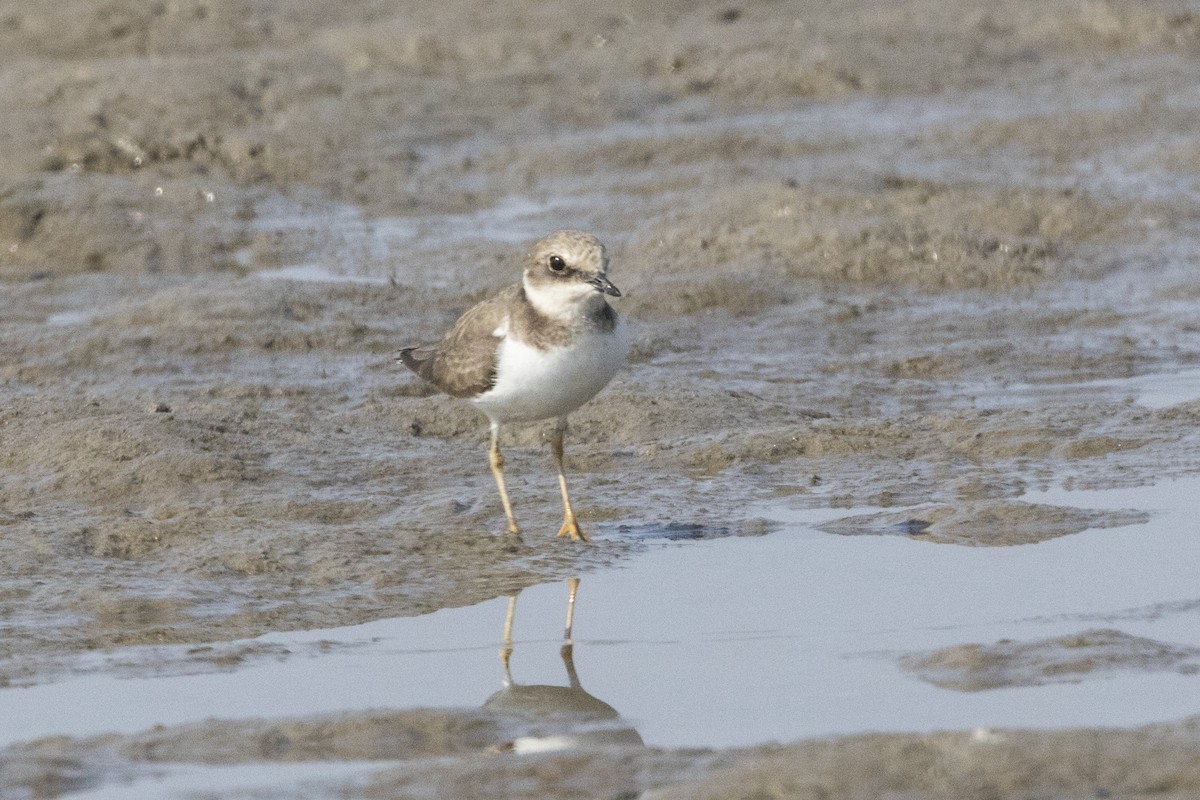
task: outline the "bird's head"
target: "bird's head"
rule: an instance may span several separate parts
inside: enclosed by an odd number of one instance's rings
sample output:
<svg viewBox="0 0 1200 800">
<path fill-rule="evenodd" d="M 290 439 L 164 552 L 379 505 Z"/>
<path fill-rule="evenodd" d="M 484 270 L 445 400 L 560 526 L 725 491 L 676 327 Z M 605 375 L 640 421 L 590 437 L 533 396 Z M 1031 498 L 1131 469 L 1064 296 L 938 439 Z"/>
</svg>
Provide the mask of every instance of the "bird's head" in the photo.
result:
<svg viewBox="0 0 1200 800">
<path fill-rule="evenodd" d="M 559 230 L 538 240 L 526 256 L 523 283 L 527 296 L 539 311 L 551 317 L 571 316 L 590 303 L 604 303 L 603 296 L 621 297 L 621 293 L 609 279 L 607 273 L 609 260 L 603 244 L 593 235 L 577 230 Z"/>
</svg>

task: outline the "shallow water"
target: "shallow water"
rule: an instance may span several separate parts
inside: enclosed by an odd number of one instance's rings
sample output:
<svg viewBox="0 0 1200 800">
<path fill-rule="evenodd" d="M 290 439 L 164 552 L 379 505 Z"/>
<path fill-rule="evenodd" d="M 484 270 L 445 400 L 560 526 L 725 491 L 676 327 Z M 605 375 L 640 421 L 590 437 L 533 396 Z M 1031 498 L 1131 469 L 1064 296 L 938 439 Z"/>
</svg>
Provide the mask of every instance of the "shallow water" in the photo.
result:
<svg viewBox="0 0 1200 800">
<path fill-rule="evenodd" d="M 334 273 L 325 266 L 318 264 L 298 264 L 271 270 L 263 270 L 256 273 L 257 278 L 269 280 L 282 280 L 312 282 L 336 282 L 359 283 L 371 285 L 384 285 L 387 279 L 364 276 Z"/>
<path fill-rule="evenodd" d="M 865 511 L 793 509 L 774 500 L 751 511 L 783 523 L 782 530 L 764 537 L 724 538 L 658 545 L 623 568 L 585 576 L 576 611 L 574 661 L 584 690 L 617 709 L 650 746 L 730 746 L 853 732 L 1015 726 L 1135 725 L 1200 712 L 1200 676 L 1138 671 L 1084 674 L 1080 682 L 969 693 L 942 689 L 900 670 L 898 655 L 972 642 L 1043 639 L 1103 627 L 1182 646 L 1200 647 L 1200 612 L 1194 566 L 1200 559 L 1194 516 L 1200 476 L 1145 487 L 1097 491 L 1055 489 L 1025 496 L 1028 501 L 1088 508 L 1136 508 L 1152 512 L 1148 524 L 1085 532 L 1032 545 L 994 548 L 934 544 L 903 536 L 838 536 L 817 531 L 815 524 Z M 500 598 L 476 605 L 349 627 L 261 636 L 253 644 L 284 646 L 291 656 L 262 659 L 231 671 L 138 678 L 89 673 L 42 685 L 0 691 L 0 745 L 47 735 L 125 732 L 210 718 L 280 717 L 383 707 L 479 707 L 502 683 L 499 649 L 507 600 Z M 547 583 L 524 591 L 517 604 L 512 671 L 519 684 L 567 684 L 559 649 L 566 599 L 565 586 Z M 139 648 L 97 658 L 181 657 L 188 648 Z"/>
<path fill-rule="evenodd" d="M 69 795 L 76 800 L 160 800 L 165 797 L 196 797 L 200 785 L 208 793 L 230 793 L 236 796 L 279 796 L 289 790 L 305 797 L 338 797 L 337 789 L 344 788 L 349 780 L 365 781 L 375 771 L 386 768 L 387 763 L 360 761 L 336 762 L 325 761 L 317 763 L 216 765 L 167 766 L 132 775 L 126 781 L 116 781 Z"/>
<path fill-rule="evenodd" d="M 1049 387 L 1032 384 L 1007 384 L 1001 387 L 971 387 L 970 393 L 978 403 L 993 407 L 1010 407 L 1031 405 L 1036 402 L 1044 403 L 1053 399 L 1067 400 L 1100 392 L 1152 409 L 1160 409 L 1200 399 L 1200 370 L 1192 369 L 1166 373 L 1155 373 L 1126 378 L 1085 381 L 1074 384 Z"/>
</svg>

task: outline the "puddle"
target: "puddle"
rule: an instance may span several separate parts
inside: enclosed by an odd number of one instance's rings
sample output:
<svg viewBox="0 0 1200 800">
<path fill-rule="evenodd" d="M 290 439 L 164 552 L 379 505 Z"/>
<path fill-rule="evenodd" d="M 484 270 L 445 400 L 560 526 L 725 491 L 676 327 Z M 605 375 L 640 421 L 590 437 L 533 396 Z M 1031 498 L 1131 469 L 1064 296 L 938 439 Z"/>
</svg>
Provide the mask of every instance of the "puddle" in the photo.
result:
<svg viewBox="0 0 1200 800">
<path fill-rule="evenodd" d="M 294 202 L 275 198 L 262 204 L 254 230 L 266 233 L 290 233 L 334 228 L 338 234 L 323 244 L 326 259 L 336 266 L 313 263 L 288 264 L 254 272 L 259 278 L 322 282 L 345 282 L 382 285 L 392 281 L 419 282 L 427 286 L 442 286 L 447 282 L 438 263 L 423 264 L 421 254 L 465 241 L 504 242 L 515 245 L 537 238 L 568 219 L 576 226 L 589 227 L 588 209 L 614 201 L 612 195 L 591 195 L 556 197 L 552 201 L 534 202 L 520 195 L 508 195 L 489 207 L 471 213 L 433 215 L 414 218 L 369 218 L 357 207 L 323 201 Z M 247 248 L 238 254 L 243 266 L 252 267 L 253 255 Z"/>
<path fill-rule="evenodd" d="M 1135 402 L 1149 408 L 1158 409 L 1193 401 L 1200 398 L 1200 368 L 1176 373 L 1142 376 L 1124 381 L 1124 385 L 1136 391 Z"/>
<path fill-rule="evenodd" d="M 334 282 L 357 283 L 372 285 L 384 285 L 388 283 L 388 279 L 367 276 L 336 273 L 318 264 L 302 264 L 289 266 L 277 269 L 263 270 L 255 273 L 256 277 L 269 280 L 284 280 L 306 282 Z"/>
<path fill-rule="evenodd" d="M 874 730 L 893 731 L 1003 727 L 1132 726 L 1200 712 L 1200 676 L 1137 671 L 1081 677 L 1079 681 L 966 693 L 938 687 L 904 672 L 897 661 L 906 654 L 977 642 L 1044 640 L 1102 627 L 1183 647 L 1200 647 L 1200 607 L 1194 569 L 1200 558 L 1195 516 L 1200 476 L 1147 487 L 1102 491 L 1052 490 L 1025 495 L 1025 501 L 1085 508 L 1145 509 L 1149 523 L 1096 530 L 1021 547 L 977 548 L 937 545 L 905 537 L 843 537 L 818 532 L 816 525 L 876 509 L 789 509 L 777 503 L 747 510 L 781 524 L 773 535 L 665 542 L 622 568 L 584 576 L 575 608 L 573 653 L 568 661 L 560 650 L 568 598 L 565 584 L 536 585 L 521 594 L 515 608 L 510 686 L 557 686 L 619 714 L 621 731 L 652 746 L 732 746 Z M 499 598 L 479 605 L 343 628 L 270 634 L 244 644 L 288 650 L 291 656 L 253 661 L 232 671 L 132 679 L 103 674 L 79 675 L 54 683 L 0 691 L 0 745 L 47 735 L 135 731 L 211 718 L 283 717 L 378 708 L 480 708 L 506 686 L 500 653 L 508 600 Z"/>
<path fill-rule="evenodd" d="M 389 762 L 336 762 L 324 761 L 319 763 L 180 766 L 159 767 L 91 789 L 69 794 L 75 800 L 160 800 L 166 797 L 227 796 L 250 797 L 341 797 L 347 778 L 365 782 L 372 773 L 390 766 Z"/>
<path fill-rule="evenodd" d="M 1200 399 L 1200 368 L 1176 372 L 1146 374 L 1128 378 L 1095 380 L 1069 384 L 1046 384 L 1014 383 L 1001 386 L 971 387 L 966 390 L 979 406 L 1011 408 L 1055 401 L 1077 402 L 1081 396 L 1096 396 L 1099 391 L 1116 398 L 1121 398 L 1150 409 L 1161 409 Z"/>
<path fill-rule="evenodd" d="M 62 327 L 88 324 L 95 316 L 94 312 L 79 310 L 70 310 L 49 314 L 45 320 L 45 325 L 53 327 Z"/>
</svg>

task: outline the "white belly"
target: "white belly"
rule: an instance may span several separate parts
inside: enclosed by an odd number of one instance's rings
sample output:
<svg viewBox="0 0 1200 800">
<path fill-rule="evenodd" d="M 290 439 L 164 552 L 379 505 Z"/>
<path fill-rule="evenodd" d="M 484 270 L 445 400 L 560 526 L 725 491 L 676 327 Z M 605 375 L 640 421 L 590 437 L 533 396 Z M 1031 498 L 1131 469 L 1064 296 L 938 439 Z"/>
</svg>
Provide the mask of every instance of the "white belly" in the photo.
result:
<svg viewBox="0 0 1200 800">
<path fill-rule="evenodd" d="M 543 351 L 507 336 L 500 347 L 496 385 L 472 401 L 495 422 L 525 422 L 564 416 L 587 402 L 605 386 L 624 362 L 629 346 L 628 331 L 621 319 L 611 333 L 582 333 L 570 346 Z"/>
</svg>

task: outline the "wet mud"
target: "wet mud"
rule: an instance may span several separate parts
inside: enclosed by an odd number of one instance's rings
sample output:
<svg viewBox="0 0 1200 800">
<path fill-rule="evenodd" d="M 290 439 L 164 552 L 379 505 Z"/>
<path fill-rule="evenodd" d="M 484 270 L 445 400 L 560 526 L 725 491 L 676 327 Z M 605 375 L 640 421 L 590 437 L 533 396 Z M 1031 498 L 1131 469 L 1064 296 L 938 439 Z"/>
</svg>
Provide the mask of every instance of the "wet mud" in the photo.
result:
<svg viewBox="0 0 1200 800">
<path fill-rule="evenodd" d="M 1200 458 L 1200 392 L 1148 403 L 1143 392 L 1200 366 L 1195 254 L 1200 243 L 1199 10 L 1185 2 L 1004 2 L 596 4 L 306 2 L 10 3 L 0 15 L 0 447 L 0 682 L 27 686 L 77 670 L 77 655 L 150 643 L 196 644 L 198 664 L 273 656 L 222 650 L 220 644 L 272 631 L 320 628 L 466 605 L 623 561 L 655 539 L 767 533 L 771 526 L 745 509 L 772 498 L 814 507 L 882 507 L 883 513 L 838 524 L 829 533 L 898 533 L 942 545 L 1021 545 L 1138 522 L 1146 512 L 1066 509 L 1020 499 L 1037 488 L 1135 486 L 1193 472 Z M 514 280 L 523 243 L 563 226 L 589 228 L 606 240 L 635 339 L 628 369 L 573 419 L 566 451 L 577 507 L 593 547 L 557 542 L 557 489 L 542 425 L 505 432 L 510 486 L 525 538 L 508 539 L 486 462 L 484 417 L 432 393 L 393 362 L 395 349 L 434 337 L 470 304 Z M 859 759 L 896 766 L 905 753 L 976 747 L 968 733 L 797 744 L 760 753 L 548 756 L 533 763 L 530 796 L 554 796 L 574 773 L 580 790 L 691 780 L 685 796 L 748 796 L 769 783 L 780 796 L 901 791 L 983 796 L 982 784 L 907 781 L 867 786 Z M 1027 777 L 995 783 L 998 793 L 1196 792 L 1196 778 L 1174 749 L 1195 723 L 1172 729 L 1015 734 L 993 756 Z M 1116 763 L 1136 763 L 1160 736 L 1156 778 L 1085 778 L 1038 756 L 1101 741 Z M 393 795 L 410 781 L 485 781 L 503 754 L 383 774 L 363 794 Z M 66 740 L 7 754 L 4 769 L 61 746 L 86 763 L 117 743 Z M 74 786 L 71 768 L 44 777 L 49 796 Z M 371 746 L 348 746 L 329 758 L 374 758 Z M 421 725 L 483 725 L 449 715 Z M 806 763 L 834 771 L 809 782 Z"/>
<path fill-rule="evenodd" d="M 584 750 L 524 755 L 485 747 L 502 723 L 486 714 L 411 711 L 299 720 L 209 722 L 126 737 L 114 735 L 87 740 L 49 739 L 8 750 L 0 760 L 0 778 L 9 789 L 46 797 L 93 788 L 105 781 L 133 781 L 162 774 L 167 765 L 229 766 L 249 762 L 296 766 L 310 761 L 380 761 L 367 777 L 348 785 L 306 786 L 305 796 L 375 798 L 434 794 L 468 798 L 501 796 L 525 798 L 618 796 L 654 798 L 813 798 L 833 796 L 876 797 L 899 793 L 948 798 L 1027 797 L 1034 793 L 1067 796 L 1190 796 L 1200 788 L 1195 752 L 1198 734 L 1197 719 L 1133 729 L 1080 729 L 1049 732 L 997 729 L 927 734 L 869 734 L 729 751 L 663 750 L 616 744 Z M 287 791 L 267 786 L 255 791 L 255 797 L 288 797 Z"/>
<path fill-rule="evenodd" d="M 1200 673 L 1200 650 L 1134 636 L 1112 629 L 1092 629 L 1073 635 L 1033 642 L 1001 641 L 990 645 L 970 644 L 957 646 L 930 653 L 905 655 L 901 660 L 903 667 L 936 685 L 961 691 L 978 691 L 1009 686 L 1034 686 L 1052 682 L 1076 682 L 1117 670 L 1170 670 L 1185 674 Z"/>
<path fill-rule="evenodd" d="M 960 544 L 970 546 L 1004 546 L 1034 543 L 1087 530 L 1145 523 L 1151 516 L 1145 511 L 1127 511 L 1088 510 L 1019 502 L 986 501 L 973 503 L 967 502 L 958 507 L 943 506 L 900 512 L 847 517 L 822 525 L 821 530 L 844 535 L 904 535 L 931 542 Z"/>
</svg>

